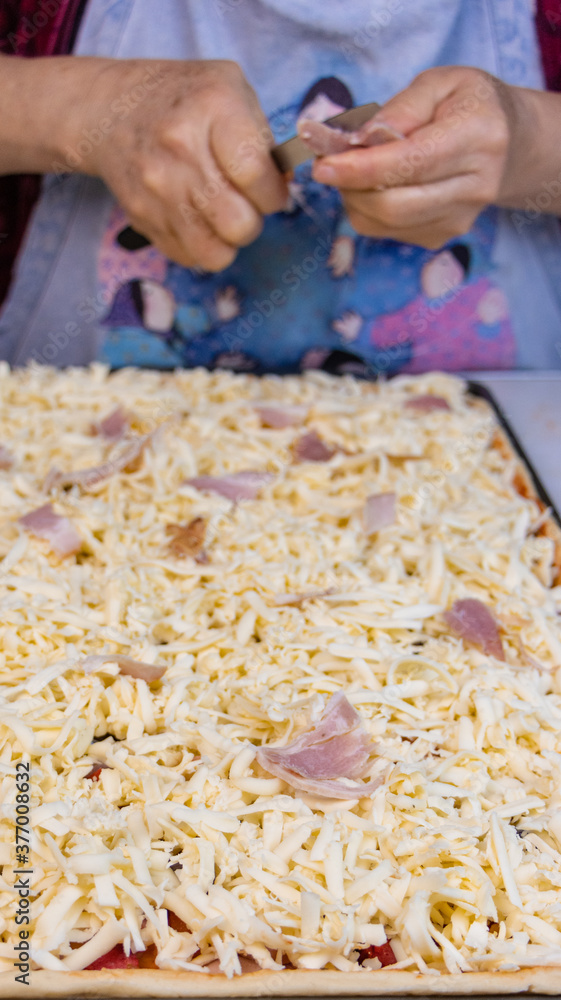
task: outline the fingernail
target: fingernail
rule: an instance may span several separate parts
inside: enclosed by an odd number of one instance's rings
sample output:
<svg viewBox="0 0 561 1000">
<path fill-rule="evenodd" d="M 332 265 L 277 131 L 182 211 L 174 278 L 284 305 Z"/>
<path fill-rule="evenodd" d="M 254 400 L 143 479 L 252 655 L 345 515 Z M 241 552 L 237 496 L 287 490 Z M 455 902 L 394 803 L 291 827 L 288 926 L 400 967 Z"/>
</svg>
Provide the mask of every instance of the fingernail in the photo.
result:
<svg viewBox="0 0 561 1000">
<path fill-rule="evenodd" d="M 335 181 L 336 175 L 335 168 L 325 163 L 317 163 L 315 167 L 314 173 L 317 180 L 326 183 L 331 183 Z"/>
</svg>

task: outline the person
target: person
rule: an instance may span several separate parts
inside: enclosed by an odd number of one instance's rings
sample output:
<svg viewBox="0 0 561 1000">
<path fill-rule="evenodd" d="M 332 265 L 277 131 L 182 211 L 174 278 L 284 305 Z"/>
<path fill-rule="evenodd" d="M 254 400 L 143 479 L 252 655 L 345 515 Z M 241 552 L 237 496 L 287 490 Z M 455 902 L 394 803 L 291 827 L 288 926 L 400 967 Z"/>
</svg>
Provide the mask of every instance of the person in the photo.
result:
<svg viewBox="0 0 561 1000">
<path fill-rule="evenodd" d="M 0 123 L 0 173 L 46 175 L 0 316 L 0 356 L 16 365 L 32 360 L 62 365 L 102 360 L 112 365 L 195 366 L 284 373 L 316 367 L 371 376 L 379 372 L 561 366 L 561 266 L 559 216 L 561 212 L 561 97 L 541 90 L 543 82 L 530 4 L 524 0 L 419 0 L 414 11 L 401 0 L 354 0 L 353 5 L 337 0 L 327 6 L 301 0 L 219 0 L 210 5 L 161 0 L 156 14 L 148 0 L 90 0 L 73 8 L 80 25 L 71 44 L 74 55 L 24 60 L 5 53 L 0 59 L 5 112 Z M 322 157 L 283 178 L 270 155 L 271 143 L 288 139 L 304 116 L 319 120 L 375 98 L 382 104 L 380 118 L 404 137 L 383 145 Z M 60 18 L 62 0 L 38 0 Z M 31 17 L 25 33 L 36 38 L 39 22 Z M 14 53 L 22 38 L 14 31 L 10 43 Z"/>
</svg>

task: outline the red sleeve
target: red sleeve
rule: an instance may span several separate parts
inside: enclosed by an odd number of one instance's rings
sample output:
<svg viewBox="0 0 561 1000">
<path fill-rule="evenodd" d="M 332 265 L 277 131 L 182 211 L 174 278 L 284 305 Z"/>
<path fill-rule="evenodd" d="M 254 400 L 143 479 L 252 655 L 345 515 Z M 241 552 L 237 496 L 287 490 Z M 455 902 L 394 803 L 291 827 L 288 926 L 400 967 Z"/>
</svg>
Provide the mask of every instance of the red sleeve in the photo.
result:
<svg viewBox="0 0 561 1000">
<path fill-rule="evenodd" d="M 0 51 L 5 52 L 6 50 L 7 38 L 10 32 L 12 32 L 16 23 L 16 10 L 17 4 L 12 0 L 3 0 L 0 4 Z"/>
<path fill-rule="evenodd" d="M 29 57 L 67 54 L 71 52 L 87 0 L 0 0 L 0 52 L 7 55 Z M 12 268 L 32 210 L 40 191 L 40 177 L 36 175 L 0 177 L 0 304 L 6 296 L 12 276 Z"/>
<path fill-rule="evenodd" d="M 537 0 L 536 23 L 547 88 L 554 91 L 561 91 L 561 0 Z"/>
<path fill-rule="evenodd" d="M 0 0 L 0 51 L 6 54 L 29 56 L 42 56 L 54 54 L 68 54 L 72 49 L 86 0 Z"/>
</svg>

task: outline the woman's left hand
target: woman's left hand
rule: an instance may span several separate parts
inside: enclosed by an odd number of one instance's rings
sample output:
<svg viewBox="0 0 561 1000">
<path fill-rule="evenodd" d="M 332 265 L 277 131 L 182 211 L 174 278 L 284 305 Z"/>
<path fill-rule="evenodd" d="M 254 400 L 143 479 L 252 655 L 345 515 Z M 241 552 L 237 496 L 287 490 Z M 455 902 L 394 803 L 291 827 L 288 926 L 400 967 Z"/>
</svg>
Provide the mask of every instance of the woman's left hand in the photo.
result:
<svg viewBox="0 0 561 1000">
<path fill-rule="evenodd" d="M 427 70 L 414 79 L 411 85 L 388 102 L 376 117 L 404 135 L 403 139 L 368 148 L 360 148 L 316 159 L 312 173 L 316 180 L 339 188 L 351 223 L 358 232 L 367 236 L 393 239 L 435 248 L 468 231 L 483 208 L 499 201 L 510 183 L 509 176 L 524 117 L 524 95 L 533 92 L 507 86 L 481 70 L 463 67 L 446 67 Z"/>
</svg>

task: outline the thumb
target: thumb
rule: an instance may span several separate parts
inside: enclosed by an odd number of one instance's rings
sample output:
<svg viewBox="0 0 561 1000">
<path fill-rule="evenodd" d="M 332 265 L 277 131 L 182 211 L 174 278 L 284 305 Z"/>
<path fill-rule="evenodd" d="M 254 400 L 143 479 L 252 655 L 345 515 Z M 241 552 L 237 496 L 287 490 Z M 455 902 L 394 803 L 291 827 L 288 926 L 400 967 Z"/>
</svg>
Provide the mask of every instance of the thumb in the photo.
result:
<svg viewBox="0 0 561 1000">
<path fill-rule="evenodd" d="M 382 123 L 389 126 L 406 137 L 419 128 L 433 121 L 438 107 L 453 91 L 458 83 L 453 72 L 457 67 L 445 67 L 426 70 L 413 79 L 411 84 L 388 101 L 374 117 L 373 122 Z"/>
</svg>

